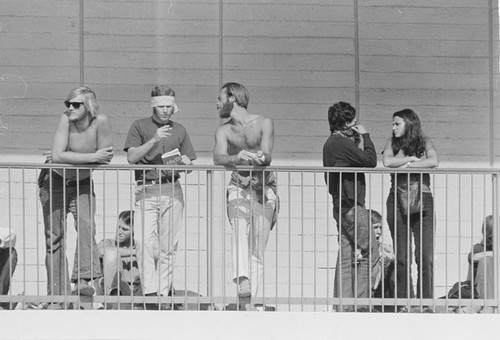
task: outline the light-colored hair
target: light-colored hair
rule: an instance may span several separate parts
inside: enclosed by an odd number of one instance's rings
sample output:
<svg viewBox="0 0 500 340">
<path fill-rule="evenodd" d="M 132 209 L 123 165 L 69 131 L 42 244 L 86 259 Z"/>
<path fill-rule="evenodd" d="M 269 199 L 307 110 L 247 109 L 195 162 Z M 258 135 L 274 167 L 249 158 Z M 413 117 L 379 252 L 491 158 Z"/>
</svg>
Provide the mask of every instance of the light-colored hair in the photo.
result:
<svg viewBox="0 0 500 340">
<path fill-rule="evenodd" d="M 163 85 L 159 85 L 154 87 L 151 93 L 151 97 L 164 96 L 174 96 L 175 98 L 175 93 L 173 89 L 172 90 L 169 86 Z"/>
<path fill-rule="evenodd" d="M 382 221 L 382 217 L 380 213 L 379 212 L 374 210 L 369 209 L 367 210 L 368 214 L 368 215 L 371 221 L 372 226 L 373 225 Z"/>
<path fill-rule="evenodd" d="M 222 89 L 226 89 L 226 92 L 228 97 L 232 96 L 234 97 L 237 104 L 241 107 L 248 109 L 248 106 L 250 98 L 250 94 L 248 90 L 242 85 L 238 83 L 227 83 L 222 86 Z"/>
<path fill-rule="evenodd" d="M 82 86 L 83 87 L 78 87 L 70 91 L 65 102 L 66 103 L 72 99 L 82 94 L 84 98 L 83 100 L 84 106 L 89 115 L 91 120 L 95 119 L 99 109 L 99 105 L 97 99 L 97 97 L 94 91 L 88 87 Z"/>
<path fill-rule="evenodd" d="M 490 249 L 492 248 L 493 242 L 493 216 L 491 215 L 487 215 L 489 216 L 486 216 L 483 222 L 482 227 L 483 240 L 482 242 L 485 248 Z"/>
</svg>

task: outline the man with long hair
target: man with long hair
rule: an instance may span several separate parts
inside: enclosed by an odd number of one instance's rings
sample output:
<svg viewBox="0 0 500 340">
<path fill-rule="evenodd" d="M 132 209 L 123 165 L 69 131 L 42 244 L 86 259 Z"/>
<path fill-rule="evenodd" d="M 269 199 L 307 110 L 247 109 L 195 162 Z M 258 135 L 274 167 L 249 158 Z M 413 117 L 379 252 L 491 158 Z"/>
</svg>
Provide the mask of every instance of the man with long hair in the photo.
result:
<svg viewBox="0 0 500 340">
<path fill-rule="evenodd" d="M 373 230 L 370 226 L 368 213 L 365 207 L 366 184 L 364 173 L 330 171 L 324 175 L 333 201 L 333 214 L 336 221 L 339 233 L 339 251 L 336 269 L 335 280 L 334 296 L 342 298 L 370 298 L 371 286 L 378 274 L 379 251 L 377 241 Z M 323 166 L 328 167 L 376 167 L 377 159 L 375 149 L 368 132 L 364 126 L 356 124 L 356 111 L 349 103 L 339 102 L 330 107 L 328 111 L 328 118 L 331 134 L 323 148 Z M 344 304 L 339 307 L 339 311 L 353 311 L 353 304 Z M 363 139 L 363 149 L 359 149 L 360 135 Z M 365 309 L 367 305 L 358 305 L 358 310 Z M 357 258 L 356 252 L 359 248 L 361 258 Z"/>
<path fill-rule="evenodd" d="M 46 170 L 41 172 L 39 180 L 41 202 L 43 210 L 47 253 L 46 262 L 49 295 L 64 296 L 71 291 L 70 282 L 75 284 L 72 294 L 92 296 L 95 291 L 90 282 L 101 276 L 99 257 L 95 239 L 95 199 L 90 169 L 58 169 Z M 78 87 L 71 91 L 64 103 L 67 109 L 60 117 L 53 143 L 52 151 L 47 156 L 49 162 L 74 165 L 95 164 L 108 164 L 113 158 L 111 125 L 106 115 L 97 112 L 99 107 L 94 91 L 87 87 Z M 65 251 L 66 247 L 65 228 L 66 216 L 68 212 L 72 213 L 78 235 L 71 281 L 68 276 L 68 266 Z M 48 308 L 55 309 L 67 308 L 60 302 L 49 304 Z"/>
<path fill-rule="evenodd" d="M 233 171 L 230 182 L 227 188 L 227 211 L 232 230 L 232 248 L 233 280 L 238 286 L 238 296 L 243 309 L 247 307 L 246 299 L 257 295 L 264 278 L 264 254 L 270 232 L 275 224 L 278 212 L 278 200 L 274 173 L 260 169 L 249 171 Z M 221 89 L 217 105 L 220 119 L 229 119 L 215 131 L 214 164 L 229 166 L 241 165 L 254 166 L 265 166 L 271 164 L 274 141 L 274 128 L 272 119 L 248 112 L 249 92 L 243 85 L 236 83 L 227 83 Z"/>
</svg>

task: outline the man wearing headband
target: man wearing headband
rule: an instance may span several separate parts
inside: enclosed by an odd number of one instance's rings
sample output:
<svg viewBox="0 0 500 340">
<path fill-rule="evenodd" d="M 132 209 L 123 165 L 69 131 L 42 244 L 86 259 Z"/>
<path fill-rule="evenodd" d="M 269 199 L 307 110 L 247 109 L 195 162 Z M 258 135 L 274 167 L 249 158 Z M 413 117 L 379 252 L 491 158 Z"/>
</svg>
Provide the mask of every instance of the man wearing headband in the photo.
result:
<svg viewBox="0 0 500 340">
<path fill-rule="evenodd" d="M 251 171 L 233 171 L 227 190 L 228 217 L 232 228 L 232 244 L 233 280 L 238 286 L 239 305 L 243 309 L 252 308 L 248 298 L 257 296 L 259 288 L 263 281 L 264 269 L 264 253 L 270 233 L 276 221 L 278 210 L 278 200 L 274 173 L 260 169 L 255 169 Z M 220 118 L 229 120 L 217 129 L 215 135 L 215 145 L 213 158 L 216 165 L 233 166 L 237 165 L 264 166 L 270 165 L 274 143 L 274 129 L 272 119 L 248 112 L 249 92 L 243 85 L 236 83 L 227 83 L 222 87 L 217 105 Z"/>
<path fill-rule="evenodd" d="M 99 256 L 95 239 L 95 223 L 94 219 L 96 202 L 90 169 L 46 169 L 41 170 L 38 182 L 40 189 L 40 198 L 43 210 L 46 246 L 46 262 L 48 294 L 55 297 L 70 294 L 92 296 L 95 292 L 92 282 L 101 276 Z M 46 154 L 48 162 L 78 166 L 95 163 L 100 164 L 108 164 L 113 157 L 111 125 L 107 116 L 98 112 L 99 106 L 94 91 L 87 87 L 78 87 L 71 91 L 64 103 L 67 109 L 60 117 L 54 137 L 52 151 Z M 71 280 L 68 271 L 68 263 L 65 252 L 66 248 L 66 221 L 68 212 L 73 215 L 77 237 Z M 48 309 L 63 309 L 69 307 L 60 300 L 48 305 Z M 74 288 L 71 292 L 70 283 L 74 283 Z"/>
<path fill-rule="evenodd" d="M 146 296 L 166 296 L 174 294 L 172 284 L 175 255 L 181 231 L 184 202 L 182 189 L 179 180 L 180 176 L 179 171 L 151 168 L 151 165 L 164 165 L 162 155 L 178 148 L 180 154 L 177 165 L 191 165 L 196 155 L 186 130 L 182 125 L 171 120 L 171 116 L 179 110 L 175 102 L 175 92 L 166 85 L 154 87 L 151 97 L 152 116 L 134 121 L 130 128 L 124 147 L 129 164 L 145 165 L 144 169 L 135 170 L 136 192 L 134 211 L 134 238 L 136 245 L 143 292 Z M 146 308 L 159 309 L 169 309 L 166 305 L 147 304 Z M 155 262 L 154 251 L 155 243 L 160 245 L 159 260 Z"/>
</svg>

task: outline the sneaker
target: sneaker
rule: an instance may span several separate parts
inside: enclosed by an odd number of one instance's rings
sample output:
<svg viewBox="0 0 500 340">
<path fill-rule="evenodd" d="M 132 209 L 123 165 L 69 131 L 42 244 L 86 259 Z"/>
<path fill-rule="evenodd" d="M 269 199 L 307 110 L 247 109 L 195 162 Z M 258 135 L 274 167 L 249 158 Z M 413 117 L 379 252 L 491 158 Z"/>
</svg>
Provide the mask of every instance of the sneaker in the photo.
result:
<svg viewBox="0 0 500 340">
<path fill-rule="evenodd" d="M 251 288 L 249 279 L 245 277 L 241 277 L 239 283 L 238 297 L 241 298 L 247 298 L 251 296 Z"/>
<path fill-rule="evenodd" d="M 72 295 L 91 296 L 95 295 L 95 289 L 87 281 L 83 280 L 79 280 L 79 282 L 75 284 L 75 286 L 72 292 Z"/>
</svg>

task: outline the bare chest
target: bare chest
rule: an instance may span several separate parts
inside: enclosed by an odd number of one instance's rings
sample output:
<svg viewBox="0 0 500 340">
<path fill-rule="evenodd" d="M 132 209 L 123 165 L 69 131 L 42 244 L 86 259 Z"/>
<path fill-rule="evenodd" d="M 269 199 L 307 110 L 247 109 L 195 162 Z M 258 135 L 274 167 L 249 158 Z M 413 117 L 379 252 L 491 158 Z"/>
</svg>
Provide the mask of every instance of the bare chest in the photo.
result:
<svg viewBox="0 0 500 340">
<path fill-rule="evenodd" d="M 228 138 L 228 145 L 235 153 L 241 150 L 255 151 L 260 150 L 261 146 L 262 134 L 259 128 L 252 124 L 251 125 L 240 127 L 231 126 L 231 129 Z"/>
<path fill-rule="evenodd" d="M 97 129 L 96 124 L 93 124 L 83 131 L 79 131 L 72 123 L 70 126 L 68 137 L 68 151 L 71 151 L 85 153 L 89 153 L 97 151 Z"/>
</svg>

